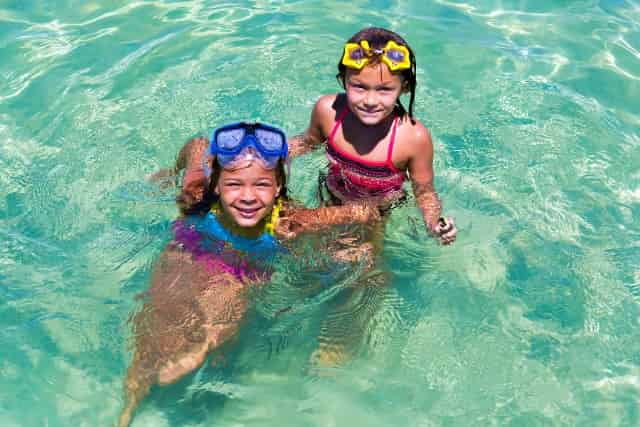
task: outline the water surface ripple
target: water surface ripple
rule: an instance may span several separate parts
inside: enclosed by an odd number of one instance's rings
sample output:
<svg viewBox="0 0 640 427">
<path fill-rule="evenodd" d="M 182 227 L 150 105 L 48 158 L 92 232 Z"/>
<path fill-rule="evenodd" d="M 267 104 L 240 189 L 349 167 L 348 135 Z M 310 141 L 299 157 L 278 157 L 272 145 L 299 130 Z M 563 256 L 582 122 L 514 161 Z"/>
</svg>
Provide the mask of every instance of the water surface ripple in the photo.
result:
<svg viewBox="0 0 640 427">
<path fill-rule="evenodd" d="M 179 147 L 190 137 L 234 120 L 251 119 L 275 123 L 293 134 L 304 130 L 315 98 L 340 89 L 334 76 L 344 40 L 361 27 L 375 24 L 401 32 L 416 52 L 419 71 L 415 113 L 433 131 L 437 186 L 448 214 L 454 216 L 461 231 L 455 246 L 443 248 L 428 240 L 413 202 L 394 210 L 387 226 L 380 270 L 362 280 L 365 267 L 338 265 L 311 246 L 301 249 L 299 261 L 284 260 L 271 285 L 255 295 L 256 304 L 239 341 L 224 363 L 206 367 L 176 386 L 154 391 L 132 425 L 415 426 L 522 425 L 533 426 L 636 426 L 640 424 L 640 225 L 640 5 L 633 0 L 573 1 L 482 0 L 477 2 L 404 0 L 322 1 L 67 1 L 0 1 L 0 297 L 0 426 L 113 425 L 122 404 L 121 383 L 130 358 L 128 317 L 141 306 L 135 296 L 146 289 L 153 263 L 170 237 L 170 223 L 176 214 L 172 189 L 160 189 L 144 181 L 147 175 L 171 164 Z M 313 205 L 321 152 L 295 160 L 290 192 L 302 202 Z M 343 350 L 349 355 L 335 366 L 317 366 L 318 346 L 330 349 L 339 362 Z"/>
</svg>

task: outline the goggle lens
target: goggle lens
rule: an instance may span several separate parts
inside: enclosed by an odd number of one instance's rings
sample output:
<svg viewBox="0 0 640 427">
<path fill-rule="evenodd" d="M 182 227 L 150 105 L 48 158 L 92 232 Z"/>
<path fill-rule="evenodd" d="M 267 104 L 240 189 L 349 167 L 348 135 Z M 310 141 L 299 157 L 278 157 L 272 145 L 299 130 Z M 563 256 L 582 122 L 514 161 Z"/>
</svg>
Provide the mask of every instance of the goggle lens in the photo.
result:
<svg viewBox="0 0 640 427">
<path fill-rule="evenodd" d="M 259 144 L 265 149 L 269 151 L 281 151 L 286 142 L 280 133 L 274 132 L 269 130 L 261 129 L 255 129 L 255 136 Z"/>
<path fill-rule="evenodd" d="M 349 55 L 352 60 L 357 61 L 364 59 L 366 56 L 364 49 L 360 48 L 359 49 L 355 49 L 350 52 L 350 55 Z"/>
<path fill-rule="evenodd" d="M 218 162 L 223 168 L 232 167 L 236 165 L 241 164 L 244 162 L 249 162 L 258 161 L 261 165 L 267 169 L 274 169 L 277 165 L 280 156 L 265 156 L 258 151 L 253 149 L 253 147 L 245 147 L 237 154 L 227 154 L 229 155 L 219 154 L 216 157 Z"/>
<path fill-rule="evenodd" d="M 245 129 L 231 129 L 220 132 L 217 134 L 216 143 L 218 147 L 224 150 L 232 150 L 237 147 L 241 144 L 246 132 Z"/>
<path fill-rule="evenodd" d="M 219 164 L 224 167 L 238 159 L 243 158 L 247 160 L 257 159 L 270 168 L 274 168 L 280 158 L 286 159 L 288 152 L 286 137 L 282 131 L 276 128 L 258 123 L 246 123 L 242 122 L 222 127 L 215 131 L 211 141 L 210 154 L 217 157 Z"/>
<path fill-rule="evenodd" d="M 389 50 L 386 52 L 386 56 L 392 61 L 397 63 L 401 63 L 405 58 L 405 56 L 401 51 L 393 49 L 395 50 Z"/>
</svg>

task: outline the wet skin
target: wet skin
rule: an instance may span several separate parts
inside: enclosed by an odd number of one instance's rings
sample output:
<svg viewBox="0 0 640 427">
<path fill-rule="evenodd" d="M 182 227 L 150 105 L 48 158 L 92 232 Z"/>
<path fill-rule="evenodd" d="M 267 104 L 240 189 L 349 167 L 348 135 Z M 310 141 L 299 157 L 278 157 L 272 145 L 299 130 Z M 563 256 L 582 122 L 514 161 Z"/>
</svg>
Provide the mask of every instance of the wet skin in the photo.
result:
<svg viewBox="0 0 640 427">
<path fill-rule="evenodd" d="M 220 272 L 213 276 L 194 261 L 191 254 L 170 246 L 162 254 L 155 267 L 150 288 L 145 295 L 146 301 L 143 307 L 132 319 L 135 338 L 135 353 L 125 381 L 127 399 L 118 426 L 128 426 L 134 410 L 153 384 L 167 385 L 175 382 L 201 365 L 209 353 L 235 335 L 247 306 L 246 298 L 242 298 L 247 287 L 228 273 Z"/>
<path fill-rule="evenodd" d="M 259 283 L 255 280 L 242 280 L 223 269 L 212 272 L 174 241 L 169 244 L 156 263 L 149 290 L 144 294 L 145 302 L 142 309 L 131 318 L 134 334 L 134 355 L 125 380 L 125 404 L 118 422 L 119 427 L 128 426 L 138 405 L 155 384 L 164 385 L 174 383 L 203 364 L 209 354 L 217 350 L 237 334 L 248 305 L 246 291 Z M 231 169 L 222 169 L 214 190 L 219 196 L 221 208 L 217 215 L 220 222 L 234 234 L 252 238 L 264 232 L 264 221 L 271 212 L 281 187 L 277 181 L 275 171 L 265 169 L 257 162 L 235 164 Z M 348 206 L 308 209 L 285 204 L 275 228 L 276 236 L 281 239 L 292 239 L 304 232 L 318 232 L 331 226 L 345 224 L 376 224 L 380 218 L 377 208 L 366 204 L 353 204 Z M 203 171 L 199 169 L 207 141 L 201 137 L 188 142 L 181 151 L 174 171 L 186 169 L 181 200 L 188 202 L 201 198 L 205 187 Z M 342 251 L 336 247 L 335 258 L 346 260 L 359 256 L 351 251 Z"/>
<path fill-rule="evenodd" d="M 236 334 L 247 307 L 245 293 L 251 284 L 224 271 L 217 271 L 214 275 L 196 261 L 176 243 L 171 242 L 155 265 L 150 288 L 145 295 L 146 301 L 141 311 L 135 314 L 132 319 L 135 338 L 135 349 L 132 363 L 125 378 L 126 402 L 118 424 L 122 427 L 129 425 L 136 407 L 154 384 L 165 385 L 174 383 L 203 364 L 209 353 L 218 348 Z M 274 171 L 263 168 L 258 161 L 235 164 L 232 169 L 222 169 L 215 190 L 220 198 L 221 209 L 219 220 L 231 232 L 249 237 L 255 237 L 264 232 L 264 219 L 272 210 L 277 194 L 280 190 Z"/>
</svg>

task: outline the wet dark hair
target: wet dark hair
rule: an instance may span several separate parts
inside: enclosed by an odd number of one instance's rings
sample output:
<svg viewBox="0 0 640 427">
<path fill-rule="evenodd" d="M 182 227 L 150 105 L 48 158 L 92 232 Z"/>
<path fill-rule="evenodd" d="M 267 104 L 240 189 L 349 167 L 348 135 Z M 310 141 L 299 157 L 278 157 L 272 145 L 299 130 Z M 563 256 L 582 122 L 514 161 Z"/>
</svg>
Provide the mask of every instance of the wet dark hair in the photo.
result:
<svg viewBox="0 0 640 427">
<path fill-rule="evenodd" d="M 393 41 L 398 44 L 404 46 L 408 49 L 410 56 L 411 68 L 404 70 L 399 71 L 404 79 L 403 84 L 407 84 L 410 92 L 410 97 L 408 115 L 413 123 L 413 107 L 417 82 L 416 75 L 416 60 L 413 51 L 406 41 L 399 35 L 387 29 L 375 27 L 370 27 L 361 30 L 352 36 L 346 43 L 358 43 L 364 40 L 368 41 L 369 44 L 372 49 L 383 49 L 389 40 Z M 341 83 L 344 89 L 346 87 L 345 80 L 347 67 L 342 64 L 342 55 L 338 66 L 338 73 L 336 77 Z M 408 113 L 398 97 L 397 106 L 402 117 Z M 372 59 L 373 63 L 380 60 L 374 56 Z"/>
<path fill-rule="evenodd" d="M 186 215 L 203 215 L 207 214 L 215 203 L 219 201 L 219 197 L 215 192 L 215 188 L 218 182 L 222 169 L 222 168 L 214 158 L 212 166 L 210 178 L 207 186 L 205 189 L 202 200 L 193 204 L 185 206 L 181 209 L 182 213 Z M 285 162 L 283 159 L 279 159 L 275 169 L 276 175 L 276 183 L 281 186 L 279 194 L 276 199 L 288 200 L 286 183 Z"/>
</svg>

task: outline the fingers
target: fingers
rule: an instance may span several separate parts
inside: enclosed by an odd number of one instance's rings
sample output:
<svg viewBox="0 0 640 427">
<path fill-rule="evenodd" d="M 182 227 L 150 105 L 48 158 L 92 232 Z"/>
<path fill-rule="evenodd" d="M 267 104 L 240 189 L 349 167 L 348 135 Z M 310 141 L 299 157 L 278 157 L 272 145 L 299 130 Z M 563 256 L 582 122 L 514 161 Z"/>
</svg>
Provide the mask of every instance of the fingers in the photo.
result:
<svg viewBox="0 0 640 427">
<path fill-rule="evenodd" d="M 286 218 L 281 218 L 276 226 L 276 232 L 280 237 L 288 240 L 293 239 L 301 232 L 305 230 L 300 224 L 296 222 Z"/>
<path fill-rule="evenodd" d="M 437 231 L 439 235 L 440 241 L 443 245 L 449 245 L 455 241 L 458 230 L 454 221 L 452 217 L 447 217 L 446 219 L 442 218 L 438 221 Z"/>
<path fill-rule="evenodd" d="M 276 227 L 276 232 L 279 237 L 284 239 L 286 240 L 290 240 L 296 237 L 297 234 L 295 232 L 291 231 L 289 224 L 283 224 Z"/>
<path fill-rule="evenodd" d="M 457 229 L 453 228 L 455 229 L 452 230 L 448 233 L 440 236 L 440 242 L 445 245 L 447 245 L 451 244 L 455 241 L 457 232 Z"/>
<path fill-rule="evenodd" d="M 455 225 L 454 218 L 448 217 L 446 218 L 440 218 L 436 227 L 435 231 L 441 243 L 445 245 L 449 245 L 455 241 L 458 231 Z"/>
</svg>

